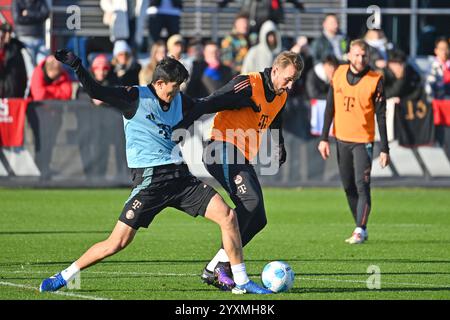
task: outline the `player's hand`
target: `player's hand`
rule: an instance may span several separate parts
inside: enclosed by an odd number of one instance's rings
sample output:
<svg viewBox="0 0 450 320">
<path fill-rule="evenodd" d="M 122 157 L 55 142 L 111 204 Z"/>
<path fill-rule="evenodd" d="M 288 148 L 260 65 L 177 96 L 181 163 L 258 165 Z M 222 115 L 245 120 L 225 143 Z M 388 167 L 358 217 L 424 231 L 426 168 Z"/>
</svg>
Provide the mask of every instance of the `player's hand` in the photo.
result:
<svg viewBox="0 0 450 320">
<path fill-rule="evenodd" d="M 379 155 L 380 160 L 379 161 L 381 168 L 384 168 L 390 164 L 390 158 L 389 154 L 384 152 L 380 152 L 380 157 Z"/>
<path fill-rule="evenodd" d="M 286 162 L 287 154 L 284 144 L 280 144 L 279 147 L 279 167 L 280 167 Z"/>
<path fill-rule="evenodd" d="M 81 63 L 81 59 L 72 52 L 67 50 L 68 49 L 60 49 L 55 52 L 55 58 L 59 61 L 71 67 L 71 68 L 75 68 Z"/>
<path fill-rule="evenodd" d="M 320 141 L 319 146 L 318 144 L 318 149 L 323 159 L 325 160 L 329 157 L 330 153 L 330 149 L 329 142 L 327 141 L 322 141 L 324 140 Z"/>
</svg>

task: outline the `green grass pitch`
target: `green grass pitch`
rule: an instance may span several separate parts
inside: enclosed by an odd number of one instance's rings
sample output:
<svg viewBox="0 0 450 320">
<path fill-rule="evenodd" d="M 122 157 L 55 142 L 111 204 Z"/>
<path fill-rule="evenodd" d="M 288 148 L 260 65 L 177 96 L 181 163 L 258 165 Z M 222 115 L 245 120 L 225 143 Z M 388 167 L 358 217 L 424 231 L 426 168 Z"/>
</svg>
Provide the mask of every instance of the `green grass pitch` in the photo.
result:
<svg viewBox="0 0 450 320">
<path fill-rule="evenodd" d="M 115 224 L 129 193 L 127 189 L 95 190 L 50 190 L 0 189 L 0 299 L 112 299 L 189 300 L 206 299 L 247 300 L 374 299 L 450 299 L 450 194 L 448 189 L 375 188 L 372 193 L 372 211 L 369 221 L 369 241 L 361 245 L 349 245 L 344 242 L 354 228 L 342 189 L 276 189 L 268 188 L 264 190 L 268 225 L 245 249 L 244 254 L 248 272 L 251 278 L 259 282 L 262 269 L 267 262 L 274 260 L 286 260 L 297 274 L 293 289 L 287 293 L 266 296 L 244 295 L 237 296 L 202 284 L 199 275 L 206 262 L 215 254 L 220 242 L 219 228 L 213 223 L 201 218 L 194 219 L 173 209 L 164 210 L 147 229 L 141 229 L 132 244 L 121 252 L 82 272 L 79 290 L 64 289 L 57 293 L 39 293 L 37 289 L 42 279 L 67 267 L 93 243 L 105 239 Z M 379 279 L 380 289 L 368 288 L 367 281 Z M 371 274 L 372 270 L 378 270 L 379 274 Z"/>
</svg>

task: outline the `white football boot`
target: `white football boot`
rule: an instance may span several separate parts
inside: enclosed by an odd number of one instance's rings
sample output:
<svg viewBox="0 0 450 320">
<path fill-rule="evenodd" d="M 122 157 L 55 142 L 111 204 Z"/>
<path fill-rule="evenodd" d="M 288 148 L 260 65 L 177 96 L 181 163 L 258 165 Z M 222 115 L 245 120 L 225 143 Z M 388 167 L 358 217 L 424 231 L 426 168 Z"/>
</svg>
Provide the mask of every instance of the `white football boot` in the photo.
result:
<svg viewBox="0 0 450 320">
<path fill-rule="evenodd" d="M 361 228 L 357 227 L 352 234 L 352 236 L 344 241 L 347 243 L 352 244 L 362 244 L 367 238 L 368 240 L 368 235 L 366 231 L 365 231 Z"/>
</svg>

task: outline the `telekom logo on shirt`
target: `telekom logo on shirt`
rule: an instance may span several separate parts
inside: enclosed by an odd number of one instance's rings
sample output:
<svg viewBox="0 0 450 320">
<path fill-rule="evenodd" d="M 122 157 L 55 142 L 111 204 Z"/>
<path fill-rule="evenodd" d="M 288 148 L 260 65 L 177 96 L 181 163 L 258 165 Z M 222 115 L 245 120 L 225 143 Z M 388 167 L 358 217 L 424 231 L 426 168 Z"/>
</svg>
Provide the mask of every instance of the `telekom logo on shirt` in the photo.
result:
<svg viewBox="0 0 450 320">
<path fill-rule="evenodd" d="M 344 106 L 346 109 L 346 111 L 350 111 L 351 110 L 349 109 L 354 107 L 355 98 L 350 96 L 344 96 Z"/>
<path fill-rule="evenodd" d="M 268 115 L 262 114 L 260 118 L 260 122 L 258 124 L 259 129 L 264 129 L 266 128 L 268 123 L 269 117 Z"/>
</svg>

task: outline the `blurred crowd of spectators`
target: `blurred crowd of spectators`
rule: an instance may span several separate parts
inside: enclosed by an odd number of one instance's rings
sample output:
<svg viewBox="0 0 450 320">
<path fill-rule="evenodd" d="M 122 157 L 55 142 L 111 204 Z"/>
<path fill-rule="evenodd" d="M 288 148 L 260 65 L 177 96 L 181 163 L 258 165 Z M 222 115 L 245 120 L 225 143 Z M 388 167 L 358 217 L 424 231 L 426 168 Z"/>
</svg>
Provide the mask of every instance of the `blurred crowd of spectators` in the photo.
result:
<svg viewBox="0 0 450 320">
<path fill-rule="evenodd" d="M 278 25 L 283 19 L 283 1 L 244 1 L 243 11 L 237 15 L 230 33 L 219 42 L 201 39 L 185 39 L 179 32 L 180 17 L 183 1 L 147 0 L 125 1 L 100 0 L 100 5 L 104 12 L 104 23 L 109 26 L 113 48 L 112 52 L 95 52 L 82 59 L 98 82 L 108 85 L 146 85 L 151 82 L 153 71 L 156 65 L 164 56 L 169 55 L 181 61 L 189 71 L 190 77 L 182 91 L 195 98 L 207 96 L 238 74 L 262 70 L 271 65 L 275 56 L 283 50 L 292 50 L 301 55 L 305 62 L 305 70 L 290 93 L 291 97 L 288 101 L 287 112 L 296 112 L 300 108 L 307 108 L 311 99 L 324 99 L 332 76 L 338 64 L 345 62 L 350 39 L 340 31 L 338 17 L 334 14 L 327 14 L 323 20 L 323 30 L 321 35 L 310 43 L 305 36 L 294 39 L 288 47 L 284 47 Z M 44 43 L 44 23 L 50 12 L 45 0 L 15 0 L 12 5 L 14 28 L 4 22 L 0 27 L 0 97 L 29 97 L 34 100 L 57 99 L 73 99 L 78 97 L 80 91 L 75 80 L 46 49 Z M 428 72 L 424 73 L 398 48 L 388 40 L 381 29 L 368 30 L 363 36 L 370 48 L 370 66 L 384 75 L 386 96 L 397 101 L 403 98 L 417 97 L 426 94 L 429 99 L 450 99 L 450 72 L 449 43 L 447 38 L 436 38 L 433 60 Z M 143 41 L 142 29 L 148 21 L 142 17 L 148 17 L 150 39 L 149 54 L 144 59 L 136 54 Z M 304 9 L 301 1 L 291 1 L 300 10 Z M 221 0 L 218 7 L 225 7 L 231 1 Z M 93 101 L 93 105 L 99 105 L 99 101 Z"/>
</svg>

